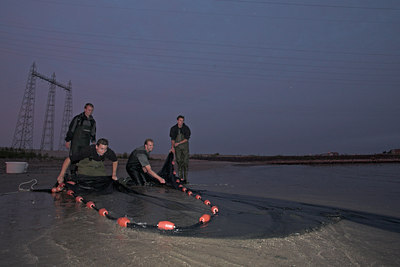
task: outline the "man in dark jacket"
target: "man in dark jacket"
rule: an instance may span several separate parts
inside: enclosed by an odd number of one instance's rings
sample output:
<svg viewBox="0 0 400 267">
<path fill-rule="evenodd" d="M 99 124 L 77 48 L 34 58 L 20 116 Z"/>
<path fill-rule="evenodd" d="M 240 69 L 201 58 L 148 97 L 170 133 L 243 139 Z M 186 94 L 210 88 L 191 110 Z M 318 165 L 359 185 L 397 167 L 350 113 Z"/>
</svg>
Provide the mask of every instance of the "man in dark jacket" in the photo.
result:
<svg viewBox="0 0 400 267">
<path fill-rule="evenodd" d="M 152 181 L 157 180 L 160 184 L 165 184 L 165 180 L 152 170 L 151 166 L 149 162 L 149 153 L 153 150 L 154 144 L 153 139 L 146 139 L 143 146 L 136 148 L 130 155 L 127 162 L 126 169 L 130 177 L 129 179 L 125 179 L 124 182 L 129 185 L 142 185 L 151 184 Z"/>
<path fill-rule="evenodd" d="M 93 104 L 87 103 L 84 107 L 84 112 L 74 117 L 69 126 L 69 129 L 66 135 L 65 142 L 66 140 L 66 146 L 69 150 L 69 155 L 71 156 L 79 152 L 84 148 L 91 144 L 95 144 L 96 140 L 96 123 L 92 115 L 94 108 Z M 71 173 L 73 176 L 76 172 L 76 166 L 73 162 L 70 167 Z"/>
<path fill-rule="evenodd" d="M 78 152 L 83 148 L 90 145 L 90 143 L 94 144 L 96 141 L 96 123 L 92 115 L 94 108 L 93 104 L 87 103 L 84 107 L 84 112 L 74 117 L 69 126 L 69 130 L 68 131 L 65 139 L 66 143 L 66 147 L 70 149 L 70 156 Z"/>
<path fill-rule="evenodd" d="M 183 183 L 186 183 L 187 181 L 189 158 L 189 145 L 188 141 L 191 135 L 191 132 L 188 126 L 184 122 L 184 116 L 180 115 L 177 118 L 177 124 L 170 128 L 171 146 L 171 150 L 175 155 L 178 166 L 178 174 Z"/>
</svg>

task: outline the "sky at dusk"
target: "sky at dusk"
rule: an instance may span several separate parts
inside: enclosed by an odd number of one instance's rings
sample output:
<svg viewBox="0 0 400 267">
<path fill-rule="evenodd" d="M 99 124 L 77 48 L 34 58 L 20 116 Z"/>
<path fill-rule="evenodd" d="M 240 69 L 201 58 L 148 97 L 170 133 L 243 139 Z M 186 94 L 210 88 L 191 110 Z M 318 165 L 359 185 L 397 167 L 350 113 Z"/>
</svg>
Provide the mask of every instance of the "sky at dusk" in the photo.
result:
<svg viewBox="0 0 400 267">
<path fill-rule="evenodd" d="M 209 153 L 255 155 L 293 155 L 316 154 L 334 151 L 343 154 L 378 153 L 400 147 L 400 1 L 394 0 L 150 0 L 143 1 L 129 0 L 1 0 L 0 6 L 0 118 L 3 126 L 0 132 L 0 147 L 10 147 L 31 65 L 35 62 L 38 72 L 49 77 L 55 72 L 58 83 L 67 84 L 72 81 L 73 115 L 82 112 L 85 102 L 92 102 L 95 107 L 94 114 L 97 124 L 97 136 L 109 139 L 111 148 L 120 153 L 130 152 L 149 137 L 155 140 L 154 153 L 167 153 L 170 147 L 169 130 L 176 122 L 176 117 L 181 113 L 192 131 L 190 153 Z M 34 125 L 34 148 L 40 147 L 49 84 L 37 78 Z M 62 88 L 57 88 L 54 143 L 58 148 L 65 94 Z"/>
</svg>

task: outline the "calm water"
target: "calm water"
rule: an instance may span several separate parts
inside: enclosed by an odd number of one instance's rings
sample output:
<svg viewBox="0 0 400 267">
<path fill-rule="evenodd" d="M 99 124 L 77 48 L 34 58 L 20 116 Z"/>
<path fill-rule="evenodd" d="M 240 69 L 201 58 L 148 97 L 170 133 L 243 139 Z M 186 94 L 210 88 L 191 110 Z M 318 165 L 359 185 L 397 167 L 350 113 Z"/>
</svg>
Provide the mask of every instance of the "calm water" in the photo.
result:
<svg viewBox="0 0 400 267">
<path fill-rule="evenodd" d="M 233 166 L 192 173 L 190 177 L 194 187 L 203 189 L 229 193 L 257 196 L 269 198 L 282 199 L 341 208 L 351 209 L 393 216 L 400 218 L 400 164 L 362 164 L 358 165 L 320 165 L 316 166 L 300 165 L 275 165 L 253 166 Z"/>
<path fill-rule="evenodd" d="M 220 211 L 207 226 L 192 228 L 171 234 L 151 230 L 122 229 L 114 222 L 104 218 L 67 195 L 26 192 L 0 195 L 0 202 L 3 212 L 0 217 L 1 239 L 0 253 L 2 265 L 38 264 L 43 265 L 73 264 L 82 265 L 108 262 L 110 264 L 131 262 L 142 264 L 155 263 L 167 260 L 172 266 L 180 263 L 179 259 L 188 255 L 205 259 L 208 265 L 222 265 L 228 261 L 207 257 L 216 250 L 231 257 L 240 254 L 249 260 L 257 256 L 242 248 L 256 244 L 252 240 L 264 240 L 258 251 L 260 265 L 270 258 L 263 254 L 274 248 L 278 254 L 281 244 L 292 245 L 299 251 L 294 253 L 293 259 L 288 255 L 284 258 L 271 258 L 282 262 L 296 262 L 297 258 L 309 252 L 311 258 L 315 247 L 322 252 L 316 254 L 333 253 L 320 264 L 332 263 L 332 259 L 342 259 L 344 264 L 374 262 L 389 265 L 398 261 L 393 243 L 400 244 L 400 179 L 398 173 L 400 164 L 366 165 L 298 166 L 227 166 L 190 173 L 190 188 L 219 207 Z M 127 216 L 136 222 L 153 225 L 162 220 L 169 220 L 183 227 L 195 224 L 201 215 L 210 212 L 209 208 L 200 201 L 177 190 L 153 187 L 137 189 L 140 194 L 127 194 L 116 192 L 110 195 L 86 197 L 95 202 L 97 207 L 107 208 L 114 217 Z M 172 248 L 181 246 L 181 250 L 170 257 Z M 153 254 L 154 243 L 159 247 L 157 255 Z M 192 245 L 192 250 L 185 249 L 185 241 Z M 225 248 L 219 246 L 221 242 L 226 244 Z M 299 235 L 307 232 L 315 235 Z M 108 251 L 104 255 L 98 251 Z"/>
<path fill-rule="evenodd" d="M 160 221 L 170 221 L 182 229 L 173 234 L 187 236 L 233 238 L 259 238 L 280 237 L 312 231 L 331 223 L 345 219 L 400 233 L 400 219 L 398 205 L 400 201 L 400 184 L 396 174 L 399 165 L 385 164 L 381 165 L 285 166 L 242 166 L 236 165 L 191 173 L 191 184 L 186 186 L 203 197 L 202 202 L 180 191 L 172 189 L 155 187 L 134 187 L 134 193 L 115 192 L 111 195 L 87 196 L 88 200 L 94 201 L 98 207 L 106 208 L 114 218 L 126 216 L 140 225 L 156 225 Z M 208 225 L 193 227 L 203 214 L 210 213 L 210 207 L 202 203 L 206 198 L 219 207 L 219 212 Z M 59 201 L 61 206 L 69 196 Z M 75 203 L 70 211 L 75 212 Z"/>
</svg>

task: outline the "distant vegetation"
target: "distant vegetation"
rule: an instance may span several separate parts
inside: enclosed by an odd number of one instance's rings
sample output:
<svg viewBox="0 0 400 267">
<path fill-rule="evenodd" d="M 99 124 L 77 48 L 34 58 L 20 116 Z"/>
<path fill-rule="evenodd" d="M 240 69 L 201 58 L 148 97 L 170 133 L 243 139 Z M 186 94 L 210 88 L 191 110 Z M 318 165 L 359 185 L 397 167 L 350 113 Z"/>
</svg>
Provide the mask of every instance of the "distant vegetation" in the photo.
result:
<svg viewBox="0 0 400 267">
<path fill-rule="evenodd" d="M 46 153 L 42 155 L 41 153 L 36 153 L 32 151 L 28 150 L 19 149 L 9 148 L 0 148 L 0 158 L 21 158 L 30 159 L 34 158 L 39 159 L 46 159 L 50 158 L 48 154 Z"/>
<path fill-rule="evenodd" d="M 359 163 L 368 162 L 372 163 L 377 162 L 400 162 L 400 154 L 384 153 L 380 154 L 360 155 L 340 155 L 336 153 L 332 154 L 293 156 L 284 156 L 280 155 L 274 156 L 267 156 L 245 155 L 220 155 L 217 153 L 213 154 L 194 154 L 189 157 L 192 159 L 218 161 L 243 162 L 261 162 L 273 164 L 307 164 L 340 163 Z"/>
<path fill-rule="evenodd" d="M 129 153 L 125 152 L 122 154 L 118 154 L 117 156 L 118 158 L 127 159 L 128 158 L 128 154 Z"/>
</svg>

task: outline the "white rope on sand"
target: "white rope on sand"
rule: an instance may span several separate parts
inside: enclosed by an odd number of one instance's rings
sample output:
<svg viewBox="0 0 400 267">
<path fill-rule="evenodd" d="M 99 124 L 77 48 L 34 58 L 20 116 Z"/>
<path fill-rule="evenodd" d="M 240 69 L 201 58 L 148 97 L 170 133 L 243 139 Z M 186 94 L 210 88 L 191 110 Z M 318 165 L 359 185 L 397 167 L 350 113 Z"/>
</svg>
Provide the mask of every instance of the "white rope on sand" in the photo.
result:
<svg viewBox="0 0 400 267">
<path fill-rule="evenodd" d="M 33 186 L 34 188 L 34 184 L 35 185 L 37 184 L 37 180 L 36 179 L 32 179 L 32 180 L 26 182 L 20 183 L 18 188 L 20 192 L 21 191 L 27 191 L 34 190 Z M 27 189 L 21 188 L 22 185 L 32 183 L 33 181 L 33 183 L 30 187 L 30 189 Z"/>
</svg>

